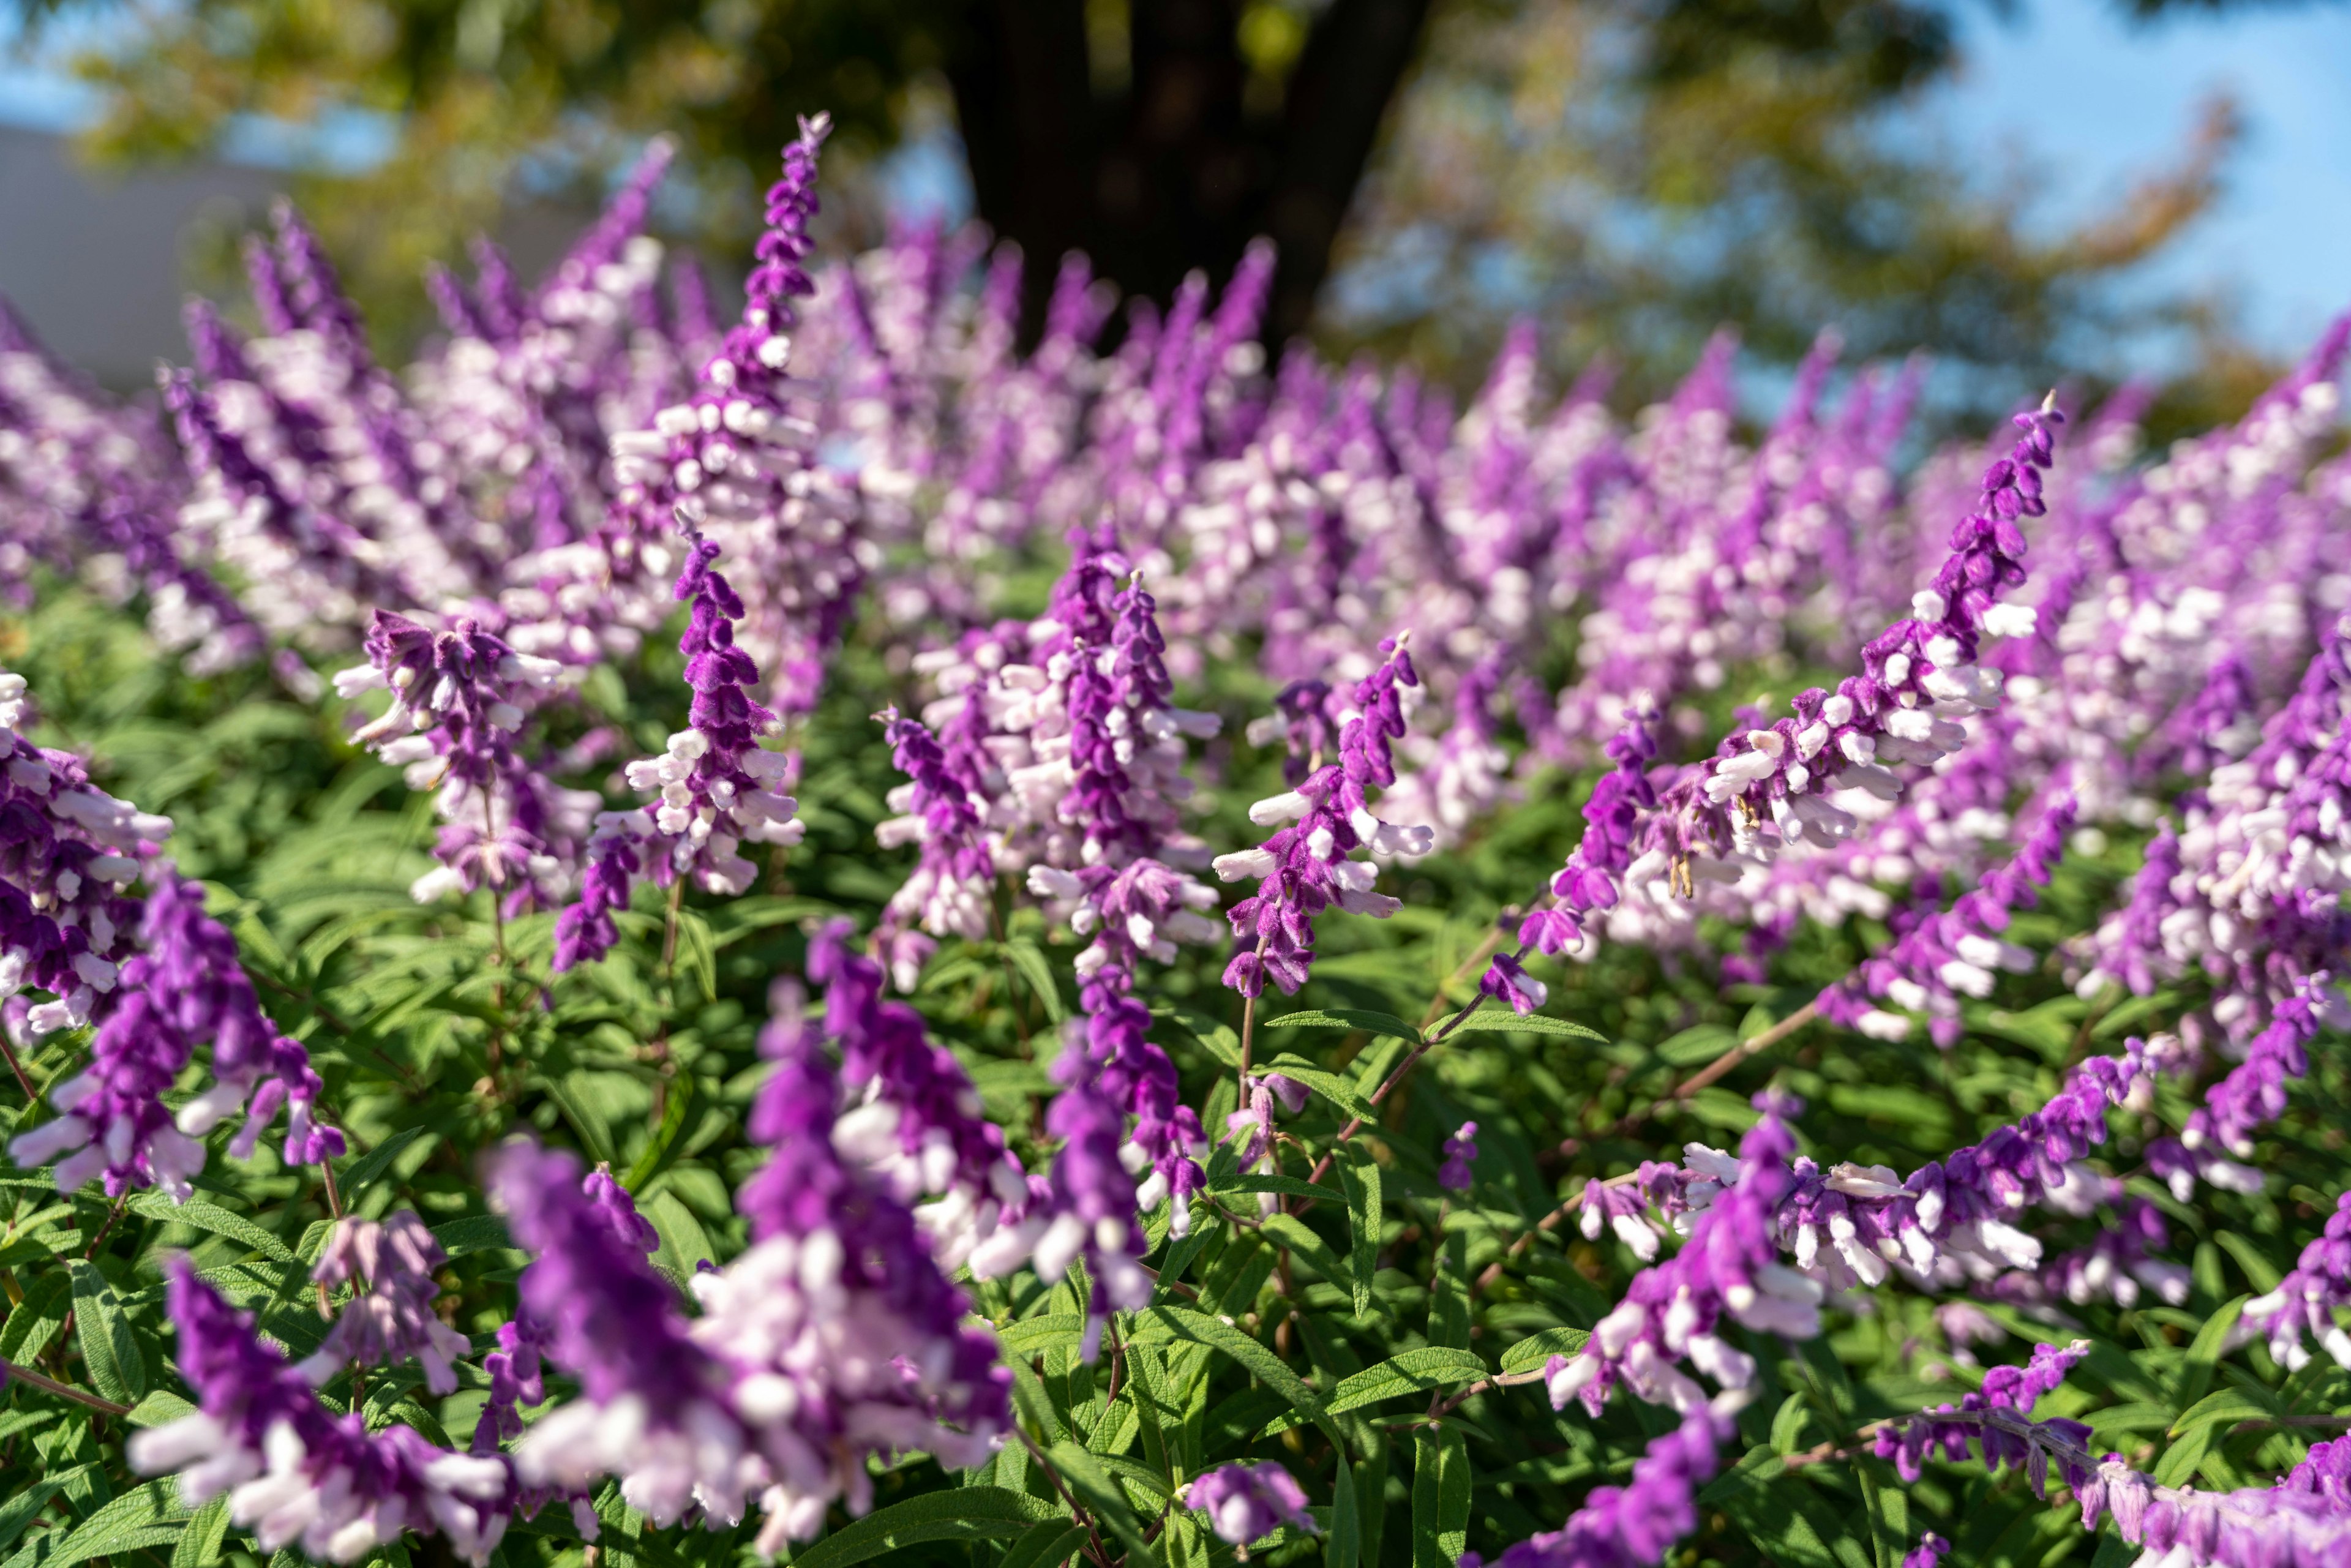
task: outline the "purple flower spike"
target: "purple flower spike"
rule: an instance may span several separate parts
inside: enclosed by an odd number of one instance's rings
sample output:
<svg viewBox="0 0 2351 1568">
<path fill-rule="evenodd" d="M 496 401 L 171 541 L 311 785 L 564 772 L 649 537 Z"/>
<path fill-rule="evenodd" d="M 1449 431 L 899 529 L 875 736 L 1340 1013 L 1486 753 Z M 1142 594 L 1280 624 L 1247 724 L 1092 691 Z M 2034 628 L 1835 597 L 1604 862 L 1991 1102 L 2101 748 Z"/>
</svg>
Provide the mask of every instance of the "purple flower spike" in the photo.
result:
<svg viewBox="0 0 2351 1568">
<path fill-rule="evenodd" d="M 601 1474 L 617 1474 L 631 1503 L 661 1525 L 674 1522 L 715 1475 L 731 1490 L 743 1444 L 726 1411 L 730 1373 L 694 1340 L 674 1287 L 651 1267 L 633 1228 L 625 1236 L 616 1228 L 610 1191 L 591 1194 L 573 1156 L 517 1141 L 495 1155 L 488 1176 L 493 1202 L 506 1213 L 514 1243 L 536 1255 L 517 1285 L 521 1313 L 549 1359 L 579 1380 L 583 1397 L 533 1424 L 515 1455 L 525 1480 L 577 1490 Z"/>
<path fill-rule="evenodd" d="M 514 1473 L 502 1458 L 455 1454 L 434 1447 L 411 1427 L 397 1424 L 371 1434 L 360 1413 L 333 1416 L 319 1401 L 308 1378 L 257 1337 L 251 1316 L 235 1312 L 181 1258 L 167 1264 L 169 1312 L 178 1329 L 177 1368 L 197 1397 L 197 1412 L 131 1436 L 126 1448 L 131 1467 L 145 1475 L 175 1471 L 178 1497 L 192 1509 L 226 1491 L 231 1522 L 251 1531 L 265 1552 L 297 1545 L 314 1560 L 353 1563 L 410 1531 L 444 1535 L 459 1556 L 481 1565 L 500 1542 L 516 1505 Z"/>
<path fill-rule="evenodd" d="M 745 609 L 726 578 L 713 569 L 719 547 L 688 529 L 689 558 L 674 596 L 691 604 L 689 626 L 679 646 L 687 657 L 685 680 L 694 692 L 687 729 L 673 734 L 664 755 L 630 763 L 625 776 L 632 788 L 658 797 L 652 808 L 598 814 L 579 902 L 564 909 L 557 923 L 556 970 L 600 959 L 619 938 L 612 911 L 625 907 L 630 877 L 648 873 L 660 886 L 692 872 L 710 893 L 732 895 L 747 890 L 758 869 L 738 852 L 744 841 L 795 844 L 806 833 L 793 798 L 777 792 L 792 759 L 756 744 L 778 724 L 775 716 L 745 690 L 758 679 L 758 665 L 734 641 L 734 624 Z"/>
<path fill-rule="evenodd" d="M 551 689 L 562 670 L 555 661 L 522 653 L 468 618 L 441 634 L 402 616 L 377 610 L 364 644 L 370 663 L 338 673 L 335 689 L 347 699 L 371 690 L 390 690 L 393 701 L 384 715 L 359 730 L 353 737 L 388 764 L 403 768 L 412 789 L 437 789 L 435 806 L 444 823 L 434 850 L 442 868 L 417 880 L 411 892 L 420 902 L 488 886 L 512 915 L 561 897 L 595 798 L 558 788 L 517 753 L 514 739 L 535 693 Z"/>
<path fill-rule="evenodd" d="M 1451 1191 L 1467 1192 L 1474 1186 L 1471 1167 L 1478 1155 L 1478 1146 L 1475 1141 L 1479 1124 L 1473 1121 L 1463 1123 L 1456 1134 L 1447 1139 L 1444 1147 L 1444 1161 L 1437 1176 L 1440 1186 Z"/>
<path fill-rule="evenodd" d="M 1781 1262 L 1771 1232 L 1774 1209 L 1792 1186 L 1789 1165 L 1795 1145 L 1786 1120 L 1801 1111 L 1801 1102 L 1768 1093 L 1756 1098 L 1763 1115 L 1748 1130 L 1735 1161 L 1692 1147 L 1693 1156 L 1705 1156 L 1703 1174 L 1719 1187 L 1691 1221 L 1681 1250 L 1636 1275 L 1623 1301 L 1596 1325 L 1589 1341 L 1574 1357 L 1554 1356 L 1546 1366 L 1548 1388 L 1554 1409 L 1577 1397 L 1596 1416 L 1619 1381 L 1641 1397 L 1692 1416 L 1707 1409 L 1707 1396 L 1677 1364 L 1685 1358 L 1732 1394 L 1750 1386 L 1756 1370 L 1753 1359 L 1717 1334 L 1726 1317 L 1757 1332 L 1806 1339 L 1819 1333 L 1820 1286 Z"/>
<path fill-rule="evenodd" d="M 1228 1464 L 1196 1477 L 1181 1494 L 1186 1507 L 1207 1513 L 1217 1537 L 1236 1547 L 1244 1548 L 1285 1525 L 1306 1533 L 1318 1533 L 1302 1489 L 1281 1464 L 1269 1461 L 1253 1465 Z"/>
<path fill-rule="evenodd" d="M 1686 1413 L 1679 1427 L 1651 1441 L 1642 1458 L 1635 1461 L 1629 1485 L 1596 1487 L 1560 1531 L 1540 1534 L 1511 1546 L 1495 1561 L 1494 1568 L 1648 1568 L 1664 1561 L 1674 1545 L 1698 1526 L 1696 1490 L 1716 1472 L 1720 1445 L 1735 1435 L 1729 1416 L 1701 1405 Z M 1459 1568 L 1485 1568 L 1478 1553 L 1463 1553 Z"/>
<path fill-rule="evenodd" d="M 1369 809 L 1369 791 L 1396 781 L 1390 743 L 1405 733 L 1399 689 L 1419 684 L 1406 645 L 1408 633 L 1381 643 L 1384 662 L 1353 693 L 1357 711 L 1342 730 L 1340 760 L 1313 771 L 1296 789 L 1253 804 L 1249 817 L 1262 827 L 1289 821 L 1260 847 L 1217 857 L 1214 867 L 1222 880 L 1259 879 L 1259 891 L 1227 912 L 1235 935 L 1246 945 L 1227 967 L 1224 982 L 1249 998 L 1261 995 L 1268 978 L 1288 995 L 1304 985 L 1313 956 L 1313 917 L 1331 904 L 1384 919 L 1401 907 L 1398 900 L 1374 892 L 1374 867 L 1350 858 L 1358 848 L 1384 856 L 1425 854 L 1434 841 L 1428 827 L 1400 827 L 1380 821 Z"/>
<path fill-rule="evenodd" d="M 447 1260 L 437 1241 L 413 1212 L 401 1209 L 381 1223 L 349 1216 L 337 1223 L 312 1273 L 313 1281 L 329 1285 L 353 1285 L 357 1292 L 343 1308 L 320 1349 L 298 1366 L 312 1382 L 323 1385 L 347 1364 L 385 1365 L 413 1358 L 423 1366 L 428 1392 L 445 1396 L 457 1388 L 454 1363 L 470 1353 L 469 1342 L 434 1315 L 433 1304 L 442 1290 L 433 1275 Z"/>
</svg>

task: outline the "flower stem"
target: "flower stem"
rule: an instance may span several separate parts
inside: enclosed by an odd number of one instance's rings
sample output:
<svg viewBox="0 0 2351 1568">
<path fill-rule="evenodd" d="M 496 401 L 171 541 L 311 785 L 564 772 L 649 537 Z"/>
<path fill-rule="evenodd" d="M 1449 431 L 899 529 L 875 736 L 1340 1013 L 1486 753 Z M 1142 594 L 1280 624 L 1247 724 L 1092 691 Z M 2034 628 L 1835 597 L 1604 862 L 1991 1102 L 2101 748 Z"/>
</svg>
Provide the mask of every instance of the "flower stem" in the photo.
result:
<svg viewBox="0 0 2351 1568">
<path fill-rule="evenodd" d="M 109 1415 L 126 1416 L 131 1412 L 132 1406 L 117 1403 L 57 1380 L 32 1369 L 5 1360 L 0 1360 L 0 1381 L 17 1382 Z"/>
</svg>

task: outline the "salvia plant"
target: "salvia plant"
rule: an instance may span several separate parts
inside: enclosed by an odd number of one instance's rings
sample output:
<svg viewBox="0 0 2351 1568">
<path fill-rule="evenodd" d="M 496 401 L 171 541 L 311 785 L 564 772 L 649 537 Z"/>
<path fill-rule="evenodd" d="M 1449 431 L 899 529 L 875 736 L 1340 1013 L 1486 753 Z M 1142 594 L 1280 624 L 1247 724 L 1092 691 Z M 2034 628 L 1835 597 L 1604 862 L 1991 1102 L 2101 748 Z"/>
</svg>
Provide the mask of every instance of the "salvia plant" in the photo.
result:
<svg viewBox="0 0 2351 1568">
<path fill-rule="evenodd" d="M 1620 418 L 1597 371 L 1554 396 L 1521 329 L 1466 408 L 1405 371 L 1259 347 L 1272 256 L 1124 307 L 1070 256 L 1029 340 L 1016 252 L 929 230 L 848 260 L 812 254 L 822 118 L 787 150 L 737 315 L 643 231 L 663 146 L 547 279 L 528 287 L 493 246 L 428 280 L 446 333 L 404 370 L 379 361 L 318 242 L 289 208 L 247 247 L 256 336 L 201 301 L 153 399 L 110 400 L 0 319 L 0 1015 L 8 1062 L 0 1568 L 110 1563 L 936 1563 L 981 1568 L 1324 1560 L 1332 1568 L 2351 1564 L 2351 1185 L 2342 982 L 2351 932 L 2351 477 L 2337 392 L 2349 322 L 2234 425 L 2140 457 L 2131 389 L 2088 411 L 2033 398 L 1990 446 L 1900 461 L 1919 366 L 1841 368 L 1825 335 L 1767 424 L 1742 423 L 1727 337 L 1662 404 Z"/>
</svg>

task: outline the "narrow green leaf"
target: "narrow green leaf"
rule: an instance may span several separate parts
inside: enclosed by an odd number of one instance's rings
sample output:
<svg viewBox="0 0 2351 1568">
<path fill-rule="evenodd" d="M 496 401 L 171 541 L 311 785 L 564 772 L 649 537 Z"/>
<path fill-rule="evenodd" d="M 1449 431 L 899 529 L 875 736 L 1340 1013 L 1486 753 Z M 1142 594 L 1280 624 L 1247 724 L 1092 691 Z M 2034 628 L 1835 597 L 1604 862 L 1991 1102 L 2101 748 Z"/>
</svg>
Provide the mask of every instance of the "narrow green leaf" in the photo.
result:
<svg viewBox="0 0 2351 1568">
<path fill-rule="evenodd" d="M 1451 1568 L 1464 1551 L 1470 1499 L 1470 1481 L 1465 1439 L 1460 1432 L 1449 1427 L 1440 1430 L 1423 1429 L 1416 1434 L 1415 1472 L 1412 1489 L 1413 1562 L 1415 1568 Z"/>
<path fill-rule="evenodd" d="M 996 1331 L 999 1348 L 1006 1354 L 1028 1354 L 1045 1349 L 1079 1347 L 1087 1321 L 1083 1313 L 1044 1314 L 1015 1322 Z"/>
<path fill-rule="evenodd" d="M 2219 1308 L 2199 1330 L 2180 1364 L 2171 1393 L 2175 1405 L 2183 1409 L 2191 1407 L 2203 1398 L 2218 1363 L 2226 1350 L 2228 1339 L 2250 1298 L 2241 1295 Z"/>
<path fill-rule="evenodd" d="M 161 1427 L 194 1412 L 198 1408 L 183 1396 L 169 1390 L 156 1389 L 142 1397 L 124 1419 L 131 1426 L 141 1427 Z"/>
<path fill-rule="evenodd" d="M 1552 1354 L 1572 1355 L 1581 1351 L 1589 1337 L 1588 1331 L 1562 1327 L 1542 1331 L 1509 1347 L 1500 1357 L 1500 1370 L 1507 1375 L 1541 1367 Z"/>
<path fill-rule="evenodd" d="M 78 1258 L 68 1261 L 78 1346 L 94 1389 L 104 1397 L 125 1404 L 136 1404 L 145 1392 L 146 1373 L 144 1359 L 110 1284 L 91 1262 Z"/>
<path fill-rule="evenodd" d="M 61 1328 L 71 1308 L 71 1282 L 67 1273 L 52 1272 L 40 1276 L 26 1290 L 24 1299 L 11 1312 L 5 1325 L 0 1327 L 0 1357 L 26 1364 L 37 1358 Z"/>
<path fill-rule="evenodd" d="M 1003 943 L 1003 951 L 1038 997 L 1051 1021 L 1058 1026 L 1065 1019 L 1066 1010 L 1051 967 L 1044 954 L 1034 942 L 1026 938 L 1015 938 Z"/>
<path fill-rule="evenodd" d="M 2229 1425 L 2246 1420 L 2266 1420 L 2277 1414 L 2276 1403 L 2259 1391 L 2244 1387 L 2234 1387 L 2213 1392 L 2186 1410 L 2169 1427 L 2168 1436 L 2176 1438 L 2201 1427 Z"/>
<path fill-rule="evenodd" d="M 1334 1484 L 1327 1542 L 1324 1553 L 1325 1568 L 1354 1568 L 1362 1554 L 1362 1508 L 1358 1499 L 1353 1467 L 1342 1452 L 1335 1466 Z"/>
<path fill-rule="evenodd" d="M 1319 1395 L 1270 1350 L 1233 1325 L 1197 1311 L 1172 1306 L 1155 1306 L 1137 1315 L 1181 1338 L 1204 1344 L 1235 1360 L 1303 1416 L 1322 1426 L 1328 1416 Z"/>
<path fill-rule="evenodd" d="M 1336 1196 L 1331 1188 L 1315 1185 L 1299 1178 L 1265 1173 L 1239 1173 L 1229 1176 L 1210 1188 L 1217 1194 L 1233 1193 L 1254 1195 L 1261 1193 L 1326 1201 Z"/>
<path fill-rule="evenodd" d="M 1264 1071 L 1277 1072 L 1298 1082 L 1334 1104 L 1348 1116 L 1370 1124 L 1378 1121 L 1378 1111 L 1350 1081 L 1294 1055 L 1286 1053 L 1259 1065 Z"/>
<path fill-rule="evenodd" d="M 1238 1070 L 1240 1062 L 1238 1036 L 1229 1026 L 1197 1010 L 1180 1007 L 1154 1009 L 1155 1015 L 1172 1018 L 1190 1033 L 1226 1067 Z"/>
<path fill-rule="evenodd" d="M 1084 1526 L 1068 1522 L 1065 1518 L 1056 1517 L 1034 1524 L 1010 1544 L 996 1568 L 1057 1568 L 1070 1558 L 1087 1539 Z M 793 1568 L 800 1568 L 797 1558 Z"/>
<path fill-rule="evenodd" d="M 967 1541 L 1027 1535 L 1034 1528 L 1063 1518 L 1055 1507 L 1033 1497 L 996 1487 L 967 1487 L 926 1493 L 879 1510 L 793 1554 L 793 1568 L 842 1568 L 924 1542 L 948 1540 Z"/>
<path fill-rule="evenodd" d="M 196 1197 L 176 1206 L 166 1194 L 152 1189 L 139 1194 L 129 1202 L 130 1210 L 156 1220 L 183 1224 L 238 1241 L 277 1262 L 295 1261 L 295 1254 L 280 1239 L 247 1218 Z"/>
<path fill-rule="evenodd" d="M 1263 1218 L 1259 1232 L 1302 1260 L 1331 1283 L 1344 1288 L 1350 1280 L 1349 1267 L 1328 1243 L 1297 1218 L 1280 1212 Z"/>
<path fill-rule="evenodd" d="M 428 1128 L 413 1127 L 395 1133 L 384 1140 L 374 1149 L 347 1167 L 341 1175 L 340 1190 L 346 1201 L 382 1176 L 402 1151 L 418 1139 L 426 1135 Z"/>
<path fill-rule="evenodd" d="M 502 1217 L 495 1215 L 481 1215 L 463 1218 L 430 1228 L 447 1258 L 453 1260 L 486 1251 L 512 1249 L 514 1245 Z"/>
<path fill-rule="evenodd" d="M 24 1482 L 19 1492 L 0 1504 L 0 1551 L 13 1544 L 66 1483 L 66 1476 L 34 1479 Z M 96 1467 L 85 1465 L 70 1473 L 77 1479 Z"/>
<path fill-rule="evenodd" d="M 1311 1027 L 1341 1029 L 1419 1042 L 1420 1031 L 1401 1018 L 1381 1010 L 1338 1009 L 1326 1010 L 1304 1009 L 1261 1020 L 1259 1027 L 1267 1029 Z"/>
<path fill-rule="evenodd" d="M 661 1169 L 665 1158 L 686 1124 L 694 1096 L 694 1081 L 690 1073 L 678 1072 L 668 1081 L 661 1122 L 641 1155 L 631 1167 L 622 1185 L 634 1194 Z"/>
<path fill-rule="evenodd" d="M 716 955 L 714 939 L 709 925 L 699 913 L 690 908 L 680 907 L 677 912 L 677 969 L 695 979 L 705 1003 L 716 1000 Z"/>
<path fill-rule="evenodd" d="M 1519 1015 L 1506 1009 L 1495 1008 L 1474 1012 L 1451 1028 L 1449 1035 L 1475 1032 L 1509 1032 L 1576 1038 L 1605 1042 L 1608 1038 L 1583 1025 L 1539 1014 Z"/>
<path fill-rule="evenodd" d="M 222 1551 L 229 1521 L 229 1495 L 225 1492 L 214 1496 L 192 1517 L 175 1542 L 170 1568 L 212 1568 L 223 1560 Z"/>
<path fill-rule="evenodd" d="M 69 1531 L 56 1529 L 34 1540 L 10 1559 L 5 1568 L 64 1568 L 94 1557 L 119 1554 L 174 1542 L 183 1530 L 187 1511 L 180 1506 L 172 1481 L 167 1478 L 151 1481 L 116 1497 L 95 1511 Z"/>
<path fill-rule="evenodd" d="M 1342 1379 L 1323 1399 L 1325 1412 L 1333 1416 L 1406 1395 L 1426 1396 L 1437 1390 L 1469 1384 L 1488 1375 L 1483 1360 L 1469 1351 L 1424 1345 L 1404 1352 L 1376 1365 Z M 1266 1434 L 1272 1435 L 1298 1424 L 1296 1417 L 1285 1415 L 1267 1426 Z"/>
<path fill-rule="evenodd" d="M 1384 1221 L 1381 1168 L 1362 1149 L 1351 1148 L 1338 1168 L 1347 1194 L 1353 1306 L 1357 1318 L 1370 1316 L 1374 1301 L 1373 1291 Z"/>
<path fill-rule="evenodd" d="M 550 1076 L 540 1081 L 540 1084 L 595 1159 L 609 1165 L 614 1160 L 614 1155 L 610 1129 L 604 1119 L 591 1111 L 573 1084 L 566 1079 Z"/>
<path fill-rule="evenodd" d="M 1100 1457 L 1075 1442 L 1066 1440 L 1054 1444 L 1047 1455 L 1051 1466 L 1100 1526 L 1126 1547 L 1136 1568 L 1151 1562 L 1155 1555 L 1139 1523 L 1126 1496 Z"/>
</svg>

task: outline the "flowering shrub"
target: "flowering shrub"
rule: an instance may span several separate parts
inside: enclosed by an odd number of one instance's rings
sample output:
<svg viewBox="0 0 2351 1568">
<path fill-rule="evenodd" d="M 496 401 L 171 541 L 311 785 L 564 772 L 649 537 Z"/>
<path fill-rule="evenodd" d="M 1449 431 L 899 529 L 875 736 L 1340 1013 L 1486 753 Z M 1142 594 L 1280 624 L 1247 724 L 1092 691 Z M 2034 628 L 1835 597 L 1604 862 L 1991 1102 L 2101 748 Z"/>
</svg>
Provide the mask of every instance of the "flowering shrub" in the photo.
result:
<svg viewBox="0 0 2351 1568">
<path fill-rule="evenodd" d="M 9 1568 L 91 1560 L 851 1564 L 880 1556 L 995 1568 L 1322 1557 L 1334 1568 L 1771 1563 L 1821 1568 L 2143 1561 L 2246 1568 L 2351 1563 L 2351 1233 L 2340 981 L 2351 933 L 2351 476 L 2336 401 L 2346 326 L 2237 424 L 2137 462 L 2133 397 L 2027 408 L 1991 447 L 1895 467 L 1917 372 L 1835 374 L 1826 337 L 1761 434 L 1740 435 L 1726 339 L 1665 404 L 1620 422 L 1595 377 L 1547 402 L 1523 331 L 1464 411 L 1405 373 L 1258 350 L 1270 256 L 1124 313 L 1069 258 L 1033 348 L 1016 331 L 1021 257 L 928 232 L 851 260 L 811 261 L 822 120 L 788 151 L 740 315 L 717 321 L 697 274 L 639 232 L 663 149 L 536 290 L 485 246 L 473 277 L 431 279 L 447 336 L 404 371 L 376 362 L 321 251 L 290 210 L 248 249 L 259 337 L 198 303 L 158 406 L 100 398 L 9 322 L 0 339 L 0 570 L 12 598 L 0 686 L 0 951 L 10 1072 L 0 1541 Z"/>
</svg>

